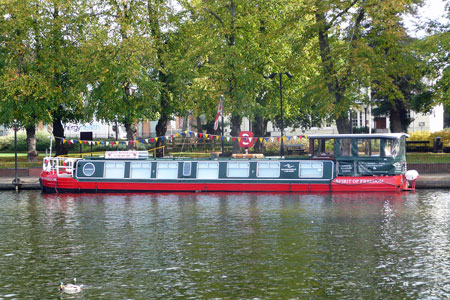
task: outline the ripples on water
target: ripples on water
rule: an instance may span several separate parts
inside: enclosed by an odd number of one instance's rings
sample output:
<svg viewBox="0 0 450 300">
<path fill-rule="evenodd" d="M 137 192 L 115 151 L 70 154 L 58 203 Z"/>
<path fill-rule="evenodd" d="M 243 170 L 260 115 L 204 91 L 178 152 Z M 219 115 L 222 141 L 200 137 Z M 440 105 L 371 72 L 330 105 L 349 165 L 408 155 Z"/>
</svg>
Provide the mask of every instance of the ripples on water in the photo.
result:
<svg viewBox="0 0 450 300">
<path fill-rule="evenodd" d="M 325 299 L 445 299 L 450 297 L 450 191 L 419 191 L 411 194 L 376 193 L 354 194 L 205 194 L 69 195 L 42 195 L 36 192 L 0 193 L 0 299 L 46 299 L 60 297 L 57 287 L 60 280 L 71 281 L 73 277 L 85 285 L 83 292 L 77 295 L 60 295 L 65 299 L 300 299 L 308 298 Z"/>
</svg>

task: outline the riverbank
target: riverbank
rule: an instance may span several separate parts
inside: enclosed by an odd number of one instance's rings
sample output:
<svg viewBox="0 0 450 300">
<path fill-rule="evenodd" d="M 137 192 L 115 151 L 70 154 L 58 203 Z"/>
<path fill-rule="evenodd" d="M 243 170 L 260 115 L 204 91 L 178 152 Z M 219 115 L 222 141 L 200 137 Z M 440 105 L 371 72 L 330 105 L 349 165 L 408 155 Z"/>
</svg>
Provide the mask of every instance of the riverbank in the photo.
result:
<svg viewBox="0 0 450 300">
<path fill-rule="evenodd" d="M 450 189 L 450 173 L 433 173 L 429 174 L 425 174 L 421 174 L 420 178 L 416 182 L 416 189 Z M 20 190 L 40 190 L 39 176 L 19 176 L 21 181 Z M 15 177 L 0 177 L 0 190 L 15 190 L 15 185 L 12 183 Z"/>
</svg>

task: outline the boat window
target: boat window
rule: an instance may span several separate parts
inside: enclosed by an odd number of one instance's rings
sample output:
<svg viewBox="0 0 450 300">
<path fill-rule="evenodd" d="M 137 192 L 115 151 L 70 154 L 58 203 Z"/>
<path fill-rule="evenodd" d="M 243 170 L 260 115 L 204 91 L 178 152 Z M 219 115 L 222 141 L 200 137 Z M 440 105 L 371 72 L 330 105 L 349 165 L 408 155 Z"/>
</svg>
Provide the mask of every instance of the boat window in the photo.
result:
<svg viewBox="0 0 450 300">
<path fill-rule="evenodd" d="M 217 162 L 199 162 L 198 165 L 197 178 L 200 179 L 218 179 L 219 169 L 219 163 Z"/>
<path fill-rule="evenodd" d="M 340 155 L 343 156 L 352 156 L 352 150 L 351 152 L 352 146 L 352 140 L 350 139 L 340 139 Z"/>
<path fill-rule="evenodd" d="M 389 139 L 388 138 L 385 142 L 384 152 L 386 157 L 396 157 L 399 153 L 399 140 Z"/>
<path fill-rule="evenodd" d="M 257 177 L 279 177 L 280 173 L 280 167 L 279 162 L 258 162 L 257 169 Z"/>
<path fill-rule="evenodd" d="M 191 167 L 192 163 L 190 162 L 184 162 L 183 165 L 183 176 L 190 176 L 191 174 Z"/>
<path fill-rule="evenodd" d="M 130 178 L 141 179 L 146 179 L 151 177 L 151 163 L 149 162 L 131 162 L 130 167 Z"/>
<path fill-rule="evenodd" d="M 371 157 L 380 156 L 380 139 L 359 139 L 357 140 L 358 150 L 358 156 L 363 157 Z"/>
<path fill-rule="evenodd" d="M 315 139 L 314 142 L 314 156 L 317 157 L 333 157 L 334 155 L 334 139 Z"/>
<path fill-rule="evenodd" d="M 229 162 L 227 166 L 227 177 L 248 177 L 249 175 L 249 166 L 250 166 L 249 162 Z"/>
<path fill-rule="evenodd" d="M 157 167 L 156 178 L 161 179 L 177 179 L 178 177 L 178 163 L 176 162 L 158 162 Z"/>
<path fill-rule="evenodd" d="M 104 178 L 124 178 L 125 168 L 125 162 L 105 162 L 105 174 Z"/>
<path fill-rule="evenodd" d="M 300 177 L 303 178 L 319 178 L 323 177 L 323 163 L 321 162 L 300 162 Z"/>
</svg>

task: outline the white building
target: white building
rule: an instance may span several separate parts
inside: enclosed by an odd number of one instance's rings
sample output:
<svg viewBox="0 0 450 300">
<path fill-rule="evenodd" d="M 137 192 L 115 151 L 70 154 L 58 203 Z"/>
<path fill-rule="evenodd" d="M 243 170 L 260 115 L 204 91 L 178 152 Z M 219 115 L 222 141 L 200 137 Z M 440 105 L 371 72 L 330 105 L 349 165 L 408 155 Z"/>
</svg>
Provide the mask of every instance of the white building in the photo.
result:
<svg viewBox="0 0 450 300">
<path fill-rule="evenodd" d="M 92 121 L 94 122 L 82 124 L 68 123 L 63 124 L 65 136 L 69 139 L 80 139 L 80 132 L 92 132 L 93 139 L 102 139 L 115 138 L 116 134 L 114 130 L 114 123 L 104 123 L 96 121 Z M 126 139 L 126 132 L 124 127 L 119 124 L 119 128 L 118 137 L 120 139 Z"/>
<path fill-rule="evenodd" d="M 413 120 L 407 129 L 409 133 L 421 131 L 428 131 L 432 133 L 438 131 L 444 130 L 444 108 L 442 104 L 439 105 L 435 106 L 431 112 L 426 114 L 422 113 L 410 112 Z M 361 110 L 354 110 L 352 120 L 353 124 L 353 128 L 357 128 L 366 127 L 370 128 L 372 133 L 377 132 L 389 132 L 390 125 L 388 116 L 380 117 L 372 117 L 369 109 L 362 108 Z M 300 129 L 293 130 L 289 128 L 285 128 L 285 135 L 315 134 L 319 133 L 324 134 L 336 134 L 339 132 L 334 124 L 324 124 L 324 127 L 313 127 L 308 130 L 304 131 Z M 280 136 L 279 128 L 274 128 L 273 124 L 269 123 L 268 128 L 268 132 L 271 132 L 271 136 Z"/>
</svg>

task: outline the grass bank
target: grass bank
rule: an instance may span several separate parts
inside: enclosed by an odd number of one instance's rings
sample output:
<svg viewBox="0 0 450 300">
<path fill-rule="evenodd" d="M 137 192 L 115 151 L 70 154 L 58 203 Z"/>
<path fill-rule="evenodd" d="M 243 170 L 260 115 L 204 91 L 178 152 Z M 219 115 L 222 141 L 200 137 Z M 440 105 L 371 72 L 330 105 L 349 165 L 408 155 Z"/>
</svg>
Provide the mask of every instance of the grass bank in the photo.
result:
<svg viewBox="0 0 450 300">
<path fill-rule="evenodd" d="M 450 153 L 407 153 L 407 162 L 410 163 L 450 163 Z"/>
</svg>

